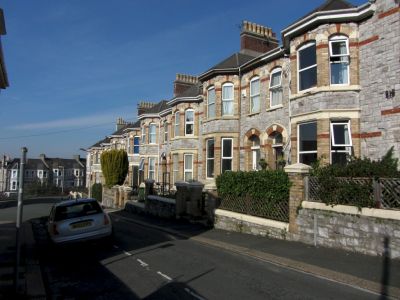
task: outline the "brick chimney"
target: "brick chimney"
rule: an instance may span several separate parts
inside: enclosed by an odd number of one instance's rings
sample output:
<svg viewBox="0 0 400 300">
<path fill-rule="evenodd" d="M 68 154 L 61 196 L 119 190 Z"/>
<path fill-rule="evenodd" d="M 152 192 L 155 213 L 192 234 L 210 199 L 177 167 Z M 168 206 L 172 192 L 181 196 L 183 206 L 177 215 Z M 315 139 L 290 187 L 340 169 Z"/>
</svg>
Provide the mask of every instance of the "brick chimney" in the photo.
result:
<svg viewBox="0 0 400 300">
<path fill-rule="evenodd" d="M 182 93 L 191 87 L 197 84 L 198 82 L 198 78 L 195 76 L 183 74 L 176 74 L 176 78 L 174 82 L 174 97 L 175 97 Z"/>
<path fill-rule="evenodd" d="M 244 54 L 255 55 L 259 55 L 263 53 L 267 52 L 279 46 L 279 44 L 275 34 L 272 29 L 264 26 L 246 21 L 243 21 L 242 28 L 240 36 L 241 43 L 241 47 L 240 52 Z"/>
<path fill-rule="evenodd" d="M 119 117 L 118 119 L 117 117 L 116 126 L 116 131 L 117 131 L 124 127 L 127 123 L 124 119 L 123 121 L 123 118 Z"/>
<path fill-rule="evenodd" d="M 146 101 L 141 101 L 137 106 L 138 113 L 136 114 L 139 116 L 146 112 L 146 110 L 147 110 L 155 106 L 157 104 L 155 103 L 154 103 Z"/>
</svg>

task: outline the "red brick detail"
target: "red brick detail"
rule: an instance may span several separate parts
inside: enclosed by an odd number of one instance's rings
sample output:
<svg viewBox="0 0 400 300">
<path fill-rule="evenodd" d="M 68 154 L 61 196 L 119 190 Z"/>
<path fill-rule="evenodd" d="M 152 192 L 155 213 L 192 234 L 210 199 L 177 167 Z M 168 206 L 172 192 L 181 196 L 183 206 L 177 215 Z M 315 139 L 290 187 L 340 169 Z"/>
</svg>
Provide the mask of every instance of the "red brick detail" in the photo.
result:
<svg viewBox="0 0 400 300">
<path fill-rule="evenodd" d="M 322 139 L 329 139 L 330 138 L 330 134 L 328 133 L 323 133 L 325 134 L 321 134 L 317 135 L 317 138 Z"/>
<path fill-rule="evenodd" d="M 249 150 L 252 148 L 250 147 L 240 147 L 240 150 Z"/>
<path fill-rule="evenodd" d="M 349 45 L 349 47 L 358 47 L 359 45 L 359 43 L 357 42 L 350 42 Z"/>
<path fill-rule="evenodd" d="M 262 146 L 262 147 L 270 149 L 271 148 L 273 147 L 269 144 L 266 144 Z"/>
<path fill-rule="evenodd" d="M 392 108 L 394 109 L 390 109 L 381 111 L 381 115 L 383 116 L 386 115 L 390 115 L 400 113 L 400 108 Z"/>
<path fill-rule="evenodd" d="M 336 29 L 337 33 L 340 33 L 341 29 L 341 24 L 336 24 Z"/>
<path fill-rule="evenodd" d="M 194 164 L 199 165 L 203 164 L 202 163 L 201 161 L 195 161 Z"/>
<path fill-rule="evenodd" d="M 291 141 L 297 141 L 297 137 L 291 137 Z"/>
<path fill-rule="evenodd" d="M 373 36 L 370 38 L 359 42 L 358 45 L 360 46 L 364 46 L 379 39 L 379 37 L 380 36 L 377 35 Z"/>
<path fill-rule="evenodd" d="M 271 126 L 270 128 L 268 128 L 266 132 L 267 132 L 268 135 L 271 135 L 274 131 Z"/>
<path fill-rule="evenodd" d="M 241 86 L 242 91 L 243 90 L 249 88 L 249 84 L 243 86 Z"/>
<path fill-rule="evenodd" d="M 195 116 L 198 116 L 203 115 L 203 112 L 199 112 L 195 113 Z"/>
<path fill-rule="evenodd" d="M 393 8 L 389 10 L 378 15 L 378 18 L 381 19 L 396 13 L 399 12 L 400 12 L 400 7 L 397 7 Z"/>
<path fill-rule="evenodd" d="M 276 131 L 280 133 L 282 133 L 284 129 L 280 126 L 277 126 L 277 127 Z"/>
<path fill-rule="evenodd" d="M 214 147 L 214 150 L 221 150 L 223 148 L 221 147 Z"/>
<path fill-rule="evenodd" d="M 373 132 L 365 133 L 355 134 L 351 136 L 358 135 L 359 138 L 371 138 L 378 137 L 382 136 L 382 132 L 378 131 L 379 132 Z"/>
<path fill-rule="evenodd" d="M 222 90 L 222 88 L 215 88 L 215 92 L 221 92 Z"/>
<path fill-rule="evenodd" d="M 290 58 L 290 60 L 296 60 L 297 56 L 296 58 L 296 55 L 291 55 Z"/>
<path fill-rule="evenodd" d="M 233 147 L 233 150 L 240 150 L 240 147 Z"/>
<path fill-rule="evenodd" d="M 260 136 L 260 131 L 256 129 L 253 128 L 249 130 L 245 135 L 248 139 L 249 138 L 253 135 Z"/>
<path fill-rule="evenodd" d="M 264 77 L 263 79 L 262 77 L 260 81 L 262 82 L 269 81 L 270 78 L 268 77 Z"/>
<path fill-rule="evenodd" d="M 321 49 L 328 48 L 328 44 L 318 44 L 320 45 L 316 46 L 317 49 Z"/>
<path fill-rule="evenodd" d="M 303 36 L 303 40 L 306 41 L 308 40 L 307 34 L 306 32 Z"/>
</svg>

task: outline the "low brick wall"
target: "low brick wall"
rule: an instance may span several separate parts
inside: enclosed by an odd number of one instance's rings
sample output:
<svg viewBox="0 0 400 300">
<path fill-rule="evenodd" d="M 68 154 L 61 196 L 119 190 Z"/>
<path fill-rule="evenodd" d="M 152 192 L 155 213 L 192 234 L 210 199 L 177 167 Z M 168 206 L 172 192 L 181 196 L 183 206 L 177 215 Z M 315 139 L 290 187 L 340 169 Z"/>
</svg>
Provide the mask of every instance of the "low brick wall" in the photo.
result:
<svg viewBox="0 0 400 300">
<path fill-rule="evenodd" d="M 163 218 L 175 218 L 176 214 L 176 203 L 174 199 L 166 198 L 158 196 L 150 195 L 149 195 L 146 202 L 146 209 L 145 207 L 146 212 L 154 216 L 160 217 Z"/>
<path fill-rule="evenodd" d="M 357 207 L 339 205 L 334 207 L 328 206 L 322 203 L 309 202 L 303 201 L 302 206 L 298 213 L 297 221 L 298 229 L 295 239 L 310 244 L 315 244 L 319 246 L 338 248 L 371 255 L 382 255 L 384 252 L 384 238 L 388 237 L 390 256 L 393 258 L 400 258 L 400 211 L 396 211 L 364 208 L 360 212 Z"/>
<path fill-rule="evenodd" d="M 275 221 L 257 217 L 241 214 L 225 210 L 217 209 L 214 214 L 214 227 L 219 229 L 249 234 L 257 235 L 274 238 L 281 239 L 286 239 L 287 237 L 289 224 L 283 222 Z"/>
</svg>

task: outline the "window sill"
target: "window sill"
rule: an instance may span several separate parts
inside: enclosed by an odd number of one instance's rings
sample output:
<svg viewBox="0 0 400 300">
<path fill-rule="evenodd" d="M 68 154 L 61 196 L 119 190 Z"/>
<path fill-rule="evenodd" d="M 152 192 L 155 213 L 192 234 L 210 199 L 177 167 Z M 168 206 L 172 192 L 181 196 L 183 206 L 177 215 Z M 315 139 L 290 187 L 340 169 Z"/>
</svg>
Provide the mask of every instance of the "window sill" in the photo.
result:
<svg viewBox="0 0 400 300">
<path fill-rule="evenodd" d="M 290 101 L 300 98 L 305 97 L 323 92 L 341 92 L 352 91 L 359 92 L 362 88 L 358 85 L 328 85 L 330 86 L 317 87 L 313 88 L 300 92 L 296 94 L 292 94 L 290 97 Z"/>
<path fill-rule="evenodd" d="M 266 109 L 267 112 L 273 111 L 279 109 L 283 108 L 283 105 L 281 104 L 274 106 Z"/>
<path fill-rule="evenodd" d="M 214 121 L 227 120 L 237 120 L 240 118 L 237 116 L 220 116 L 222 117 L 207 119 L 202 121 L 202 124 Z"/>
<path fill-rule="evenodd" d="M 258 112 L 252 112 L 247 115 L 249 117 L 251 117 L 257 115 L 261 113 L 261 111 L 256 111 Z"/>
</svg>

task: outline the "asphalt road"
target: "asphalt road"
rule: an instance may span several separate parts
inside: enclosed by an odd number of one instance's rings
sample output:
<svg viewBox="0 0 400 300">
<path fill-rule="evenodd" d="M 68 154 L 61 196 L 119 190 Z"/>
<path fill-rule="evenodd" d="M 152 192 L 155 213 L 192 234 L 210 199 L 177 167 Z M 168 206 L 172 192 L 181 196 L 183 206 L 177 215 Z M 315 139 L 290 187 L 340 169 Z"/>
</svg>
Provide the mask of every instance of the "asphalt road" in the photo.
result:
<svg viewBox="0 0 400 300">
<path fill-rule="evenodd" d="M 192 240 L 179 239 L 161 231 L 138 225 L 114 215 L 113 220 L 115 232 L 115 240 L 113 245 L 105 245 L 101 243 L 81 244 L 65 247 L 50 247 L 45 230 L 45 218 L 33 220 L 34 230 L 38 239 L 38 250 L 49 296 L 53 299 L 220 299 L 379 299 L 377 295 L 306 274 L 277 266 L 251 258 L 203 245 Z"/>
</svg>

